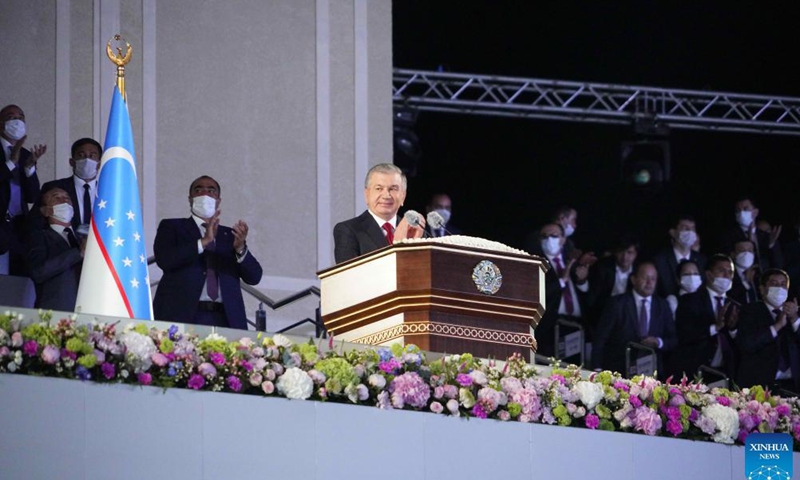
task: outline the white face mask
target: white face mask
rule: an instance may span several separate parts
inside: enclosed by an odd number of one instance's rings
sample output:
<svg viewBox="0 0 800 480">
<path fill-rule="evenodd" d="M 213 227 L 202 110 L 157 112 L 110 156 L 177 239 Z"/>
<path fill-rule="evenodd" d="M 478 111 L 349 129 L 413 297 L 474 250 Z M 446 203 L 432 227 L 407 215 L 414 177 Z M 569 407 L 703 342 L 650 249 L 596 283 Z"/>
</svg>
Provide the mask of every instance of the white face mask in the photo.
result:
<svg viewBox="0 0 800 480">
<path fill-rule="evenodd" d="M 774 308 L 779 307 L 785 303 L 788 297 L 788 289 L 781 287 L 769 287 L 767 293 L 765 301 Z"/>
<path fill-rule="evenodd" d="M 753 265 L 754 261 L 754 254 L 748 251 L 744 251 L 737 254 L 735 258 L 735 265 L 741 269 L 745 270 L 749 268 Z"/>
<path fill-rule="evenodd" d="M 71 223 L 74 213 L 74 209 L 70 204 L 66 203 L 63 203 L 52 206 L 53 212 L 51 217 L 61 222 L 67 223 Z"/>
<path fill-rule="evenodd" d="M 5 121 L 5 133 L 7 137 L 13 140 L 18 140 L 26 135 L 26 125 L 24 121 L 20 119 L 13 119 Z"/>
<path fill-rule="evenodd" d="M 445 226 L 448 223 L 451 216 L 451 212 L 450 210 L 442 209 L 436 209 L 435 212 L 439 214 L 442 218 L 444 222 Z"/>
<path fill-rule="evenodd" d="M 543 251 L 546 255 L 553 256 L 557 255 L 561 251 L 560 238 L 556 237 L 549 237 L 541 240 L 541 246 Z"/>
<path fill-rule="evenodd" d="M 736 216 L 737 222 L 741 227 L 748 227 L 752 224 L 753 220 L 752 211 L 748 211 L 742 210 L 744 211 L 737 212 Z"/>
<path fill-rule="evenodd" d="M 564 233 L 566 237 L 569 237 L 574 234 L 575 230 L 575 228 L 571 225 L 573 224 L 567 224 L 564 228 Z"/>
<path fill-rule="evenodd" d="M 732 284 L 732 280 L 726 277 L 714 277 L 711 289 L 719 293 L 724 293 L 730 290 Z"/>
<path fill-rule="evenodd" d="M 82 179 L 86 181 L 94 179 L 97 174 L 98 168 L 98 161 L 91 159 L 85 158 L 74 161 L 75 165 L 74 170 L 75 175 Z"/>
<path fill-rule="evenodd" d="M 684 230 L 679 233 L 679 237 L 678 242 L 685 248 L 689 248 L 695 244 L 697 240 L 697 235 L 695 231 L 688 230 Z"/>
<path fill-rule="evenodd" d="M 192 200 L 192 213 L 197 216 L 206 219 L 210 218 L 215 214 L 217 200 L 207 195 L 195 197 Z"/>
<path fill-rule="evenodd" d="M 688 275 L 682 275 L 680 279 L 681 288 L 688 293 L 692 293 L 696 291 L 700 286 L 702 282 L 702 277 L 698 274 L 690 274 Z"/>
</svg>

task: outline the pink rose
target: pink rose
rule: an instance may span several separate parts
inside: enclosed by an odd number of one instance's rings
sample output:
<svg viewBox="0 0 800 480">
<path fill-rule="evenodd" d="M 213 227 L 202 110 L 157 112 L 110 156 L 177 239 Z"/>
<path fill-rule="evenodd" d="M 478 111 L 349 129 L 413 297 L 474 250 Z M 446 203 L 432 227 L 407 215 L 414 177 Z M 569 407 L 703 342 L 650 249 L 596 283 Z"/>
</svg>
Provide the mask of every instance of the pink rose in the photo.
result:
<svg viewBox="0 0 800 480">
<path fill-rule="evenodd" d="M 261 385 L 262 390 L 266 395 L 270 395 L 274 392 L 275 388 L 274 384 L 270 381 L 264 381 Z"/>
<path fill-rule="evenodd" d="M 22 346 L 23 342 L 23 338 L 21 333 L 19 332 L 14 332 L 11 337 L 11 346 L 15 348 L 18 348 Z"/>
<path fill-rule="evenodd" d="M 0 347 L 0 357 L 2 357 L 9 356 L 10 352 L 9 348 L 5 346 L 1 346 L 3 347 Z"/>
<path fill-rule="evenodd" d="M 153 363 L 159 367 L 163 367 L 167 365 L 169 362 L 169 360 L 167 356 L 161 353 L 156 353 L 151 356 L 151 361 L 152 359 Z"/>
<path fill-rule="evenodd" d="M 440 403 L 436 401 L 432 402 L 430 406 L 430 410 L 435 413 L 438 414 L 442 413 L 442 412 L 444 408 L 441 403 Z"/>
<path fill-rule="evenodd" d="M 60 353 L 58 348 L 51 345 L 46 345 L 41 354 L 42 360 L 47 364 L 52 365 L 56 363 L 60 358 Z M 2 356 L 1 352 L 0 356 Z"/>
<path fill-rule="evenodd" d="M 249 380 L 251 384 L 251 385 L 256 386 L 260 385 L 262 383 L 263 379 L 261 374 L 257 373 L 254 373 L 250 375 Z"/>
</svg>

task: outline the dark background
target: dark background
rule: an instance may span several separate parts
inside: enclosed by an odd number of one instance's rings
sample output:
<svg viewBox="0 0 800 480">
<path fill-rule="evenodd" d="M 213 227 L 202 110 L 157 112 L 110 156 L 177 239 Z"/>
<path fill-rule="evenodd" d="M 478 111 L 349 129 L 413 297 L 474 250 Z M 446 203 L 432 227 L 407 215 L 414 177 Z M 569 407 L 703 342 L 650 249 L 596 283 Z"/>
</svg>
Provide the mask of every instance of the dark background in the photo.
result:
<svg viewBox="0 0 800 480">
<path fill-rule="evenodd" d="M 546 222 L 557 205 L 568 204 L 579 210 L 578 226 L 574 239 L 580 248 L 601 252 L 624 230 L 639 236 L 646 256 L 668 244 L 666 233 L 676 213 L 694 214 L 705 253 L 715 253 L 718 232 L 733 225 L 733 203 L 740 195 L 752 195 L 763 219 L 783 226 L 782 241 L 797 237 L 796 221 L 800 213 L 800 190 L 796 189 L 799 166 L 800 137 L 672 129 L 669 135 L 672 178 L 659 193 L 636 193 L 621 183 L 621 142 L 633 138 L 633 127 L 422 112 L 415 127 L 423 153 L 417 176 L 410 179 L 406 207 L 423 211 L 431 192 L 444 191 L 453 197 L 453 222 L 467 234 L 492 239 L 521 249 L 525 236 Z M 800 81 L 794 72 L 798 60 L 796 15 L 792 11 L 765 4 L 740 5 L 727 3 L 614 2 L 612 6 L 591 2 L 569 2 L 547 6 L 539 2 L 395 0 L 393 8 L 394 66 L 404 68 L 566 80 L 800 97 Z"/>
</svg>

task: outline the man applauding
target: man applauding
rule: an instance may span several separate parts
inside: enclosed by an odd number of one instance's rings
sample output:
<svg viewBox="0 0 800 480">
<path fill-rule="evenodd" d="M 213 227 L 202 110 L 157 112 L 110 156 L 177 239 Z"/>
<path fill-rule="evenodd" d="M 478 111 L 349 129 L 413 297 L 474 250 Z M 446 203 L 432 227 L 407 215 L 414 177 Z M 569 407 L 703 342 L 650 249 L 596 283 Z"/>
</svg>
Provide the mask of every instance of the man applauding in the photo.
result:
<svg viewBox="0 0 800 480">
<path fill-rule="evenodd" d="M 164 273 L 156 292 L 153 304 L 156 319 L 214 326 L 247 329 L 247 324 L 240 284 L 240 280 L 251 285 L 257 284 L 262 278 L 262 267 L 249 250 L 246 243 L 248 225 L 240 219 L 232 228 L 219 225 L 220 186 L 212 177 L 202 176 L 191 183 L 189 198 L 192 216 L 188 218 L 162 220 L 157 231 L 154 247 L 155 260 Z"/>
</svg>

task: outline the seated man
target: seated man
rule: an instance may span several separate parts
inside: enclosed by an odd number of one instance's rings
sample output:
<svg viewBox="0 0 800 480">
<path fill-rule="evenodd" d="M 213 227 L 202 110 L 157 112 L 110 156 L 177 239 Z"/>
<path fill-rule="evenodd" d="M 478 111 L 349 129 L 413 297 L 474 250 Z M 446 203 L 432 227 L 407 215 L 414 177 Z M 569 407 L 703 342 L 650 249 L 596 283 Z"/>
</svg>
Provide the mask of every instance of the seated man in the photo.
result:
<svg viewBox="0 0 800 480">
<path fill-rule="evenodd" d="M 43 194 L 41 202 L 41 213 L 48 223 L 31 232 L 26 256 L 32 278 L 36 287 L 36 297 L 35 308 L 74 312 L 85 246 L 85 236 L 80 243 L 71 227 L 73 212 L 71 200 L 67 192 L 59 188 L 53 188 Z"/>
<path fill-rule="evenodd" d="M 192 215 L 188 218 L 162 220 L 158 228 L 154 244 L 154 253 L 157 265 L 164 271 L 153 301 L 155 319 L 242 329 L 247 329 L 247 321 L 239 280 L 251 285 L 257 284 L 262 278 L 262 268 L 247 246 L 248 225 L 240 219 L 231 228 L 219 225 L 220 186 L 212 177 L 202 176 L 192 182 L 188 199 Z"/>
<path fill-rule="evenodd" d="M 762 300 L 743 306 L 740 313 L 737 339 L 740 347 L 741 360 L 738 367 L 736 381 L 739 387 L 743 388 L 755 385 L 774 386 L 794 392 L 800 392 L 800 348 L 798 348 L 800 323 L 798 316 L 798 305 L 796 299 L 788 300 L 789 277 L 784 271 L 777 269 L 769 269 L 764 271 L 760 278 L 760 291 Z"/>
<path fill-rule="evenodd" d="M 372 167 L 366 175 L 364 194 L 367 210 L 357 217 L 338 223 L 334 228 L 333 233 L 335 245 L 335 262 L 340 263 L 389 245 L 404 238 L 419 238 L 423 235 L 425 222 L 422 218 L 419 227 L 411 227 L 405 219 L 397 222 L 397 213 L 405 201 L 407 182 L 406 177 L 399 168 L 391 164 L 379 164 Z"/>
<path fill-rule="evenodd" d="M 726 255 L 714 255 L 709 259 L 705 273 L 704 287 L 693 293 L 688 293 L 680 298 L 675 320 L 678 345 L 672 356 L 673 362 L 672 372 L 678 379 L 684 374 L 691 380 L 702 364 L 725 372 L 730 379 L 734 376 L 736 355 L 733 343 L 737 333 L 738 303 L 727 295 L 731 287 L 734 274 L 734 264 Z"/>
<path fill-rule="evenodd" d="M 654 294 L 658 277 L 655 266 L 650 262 L 644 262 L 637 266 L 631 278 L 632 290 L 610 298 L 597 326 L 593 345 L 592 367 L 625 373 L 625 354 L 628 343 L 637 342 L 654 349 L 658 353 L 672 350 L 677 342 L 673 317 L 667 301 Z M 659 354 L 659 372 L 663 372 L 661 359 Z"/>
<path fill-rule="evenodd" d="M 720 243 L 726 252 L 732 250 L 735 243 L 741 240 L 750 240 L 755 245 L 755 263 L 762 271 L 771 268 L 783 268 L 783 257 L 780 245 L 778 241 L 781 231 L 781 226 L 770 227 L 769 232 L 757 228 L 759 210 L 749 197 L 742 197 L 735 204 L 735 216 L 737 225 L 732 227 L 723 235 Z"/>
</svg>

